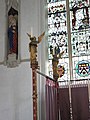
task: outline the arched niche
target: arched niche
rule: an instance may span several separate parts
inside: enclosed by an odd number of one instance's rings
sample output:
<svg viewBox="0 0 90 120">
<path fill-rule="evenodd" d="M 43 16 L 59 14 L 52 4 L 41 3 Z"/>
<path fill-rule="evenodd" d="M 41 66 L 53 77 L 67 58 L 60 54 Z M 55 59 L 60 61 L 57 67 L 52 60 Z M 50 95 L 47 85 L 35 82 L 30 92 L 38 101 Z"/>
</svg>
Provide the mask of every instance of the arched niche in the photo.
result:
<svg viewBox="0 0 90 120">
<path fill-rule="evenodd" d="M 19 57 L 20 53 L 20 40 L 19 35 L 20 37 L 19 32 L 20 34 L 19 29 L 19 17 L 20 13 L 19 15 L 20 11 L 20 1 L 18 0 L 6 0 L 6 23 L 7 21 L 6 25 L 7 23 L 6 32 L 6 50 L 5 57 L 6 55 L 5 59 L 5 63 L 7 66 L 8 67 L 14 67 L 18 66 L 18 65 L 20 62 L 20 55 Z"/>
</svg>

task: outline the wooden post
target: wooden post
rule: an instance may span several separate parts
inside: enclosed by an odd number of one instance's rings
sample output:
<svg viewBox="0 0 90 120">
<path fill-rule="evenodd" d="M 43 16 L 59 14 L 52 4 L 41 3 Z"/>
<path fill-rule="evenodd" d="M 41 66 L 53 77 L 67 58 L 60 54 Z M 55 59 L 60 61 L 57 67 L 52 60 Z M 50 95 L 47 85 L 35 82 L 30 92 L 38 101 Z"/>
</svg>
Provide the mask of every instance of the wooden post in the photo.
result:
<svg viewBox="0 0 90 120">
<path fill-rule="evenodd" d="M 56 82 L 60 76 L 59 77 L 58 68 L 59 59 L 61 59 L 64 52 L 63 50 L 61 53 L 55 54 L 54 53 L 52 61 L 53 71 L 53 78 L 56 79 Z"/>
<path fill-rule="evenodd" d="M 41 34 L 38 38 L 38 41 L 37 41 L 35 36 L 33 37 L 32 38 L 30 34 L 28 34 L 28 35 L 30 39 L 29 48 L 30 55 L 30 59 L 32 71 L 32 87 L 33 85 L 32 89 L 33 87 L 32 91 L 33 105 L 33 120 L 38 120 L 37 107 L 37 96 L 38 98 L 37 93 L 37 74 L 36 70 L 39 68 L 37 58 L 37 47 L 38 43 L 40 43 L 45 33 Z"/>
<path fill-rule="evenodd" d="M 33 120 L 38 120 L 37 109 L 37 79 L 36 68 L 34 67 L 37 67 L 32 65 L 32 80 L 33 84 L 32 82 L 33 88 L 33 96 L 32 94 L 33 100 Z"/>
<path fill-rule="evenodd" d="M 55 55 L 53 55 L 52 63 L 53 67 L 53 78 L 57 81 L 59 77 L 58 73 L 57 72 L 57 67 L 59 62 L 59 58 Z"/>
<path fill-rule="evenodd" d="M 57 72 L 57 68 L 59 60 L 60 59 L 56 56 L 58 55 L 53 55 L 52 63 L 53 69 L 53 78 L 57 81 L 59 77 L 58 73 Z M 57 111 L 56 115 L 57 113 L 57 118 L 55 119 L 59 119 L 59 92 L 57 88 Z M 56 89 L 58 85 L 58 82 L 55 83 Z"/>
<path fill-rule="evenodd" d="M 62 52 L 58 54 L 54 54 L 53 57 L 52 61 L 53 69 L 53 77 L 56 81 L 58 81 L 59 76 L 58 71 L 58 66 L 59 60 L 63 54 L 65 52 Z M 58 117 L 60 117 L 60 113 L 59 102 L 59 89 L 57 89 L 57 119 L 61 119 Z M 56 87 L 58 87 L 58 82 L 57 82 L 56 83 Z"/>
<path fill-rule="evenodd" d="M 35 39 L 34 37 L 30 39 L 33 40 L 29 43 L 30 57 L 31 66 L 32 70 L 32 85 L 33 91 L 32 89 L 33 94 L 32 92 L 33 104 L 33 120 L 37 120 L 38 119 L 37 112 L 37 78 L 36 69 L 38 69 L 38 65 L 37 56 L 37 44 L 36 37 Z"/>
</svg>

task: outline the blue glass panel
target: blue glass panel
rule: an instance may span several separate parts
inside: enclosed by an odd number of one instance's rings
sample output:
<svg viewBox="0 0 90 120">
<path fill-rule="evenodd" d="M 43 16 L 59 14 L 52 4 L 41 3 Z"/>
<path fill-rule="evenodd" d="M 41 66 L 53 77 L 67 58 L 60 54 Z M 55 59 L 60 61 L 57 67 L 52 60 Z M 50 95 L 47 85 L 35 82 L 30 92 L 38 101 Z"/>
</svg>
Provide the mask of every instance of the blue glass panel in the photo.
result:
<svg viewBox="0 0 90 120">
<path fill-rule="evenodd" d="M 79 76 L 83 77 L 88 76 L 90 75 L 90 62 L 83 60 L 81 61 L 79 61 L 76 66 L 76 72 Z"/>
<path fill-rule="evenodd" d="M 82 69 L 81 74 L 78 72 L 80 72 L 79 67 L 78 68 L 79 63 L 83 65 L 84 63 L 86 64 L 88 60 L 88 65 L 90 65 L 90 56 L 82 56 L 80 57 L 74 57 L 73 60 L 73 76 L 74 80 L 81 79 L 88 79 L 90 76 L 90 70 L 87 75 L 87 70 L 86 68 L 82 68 L 84 69 L 83 71 Z M 84 73 L 84 70 L 86 71 L 85 75 Z M 83 66 L 83 67 L 84 67 L 85 66 Z"/>
</svg>

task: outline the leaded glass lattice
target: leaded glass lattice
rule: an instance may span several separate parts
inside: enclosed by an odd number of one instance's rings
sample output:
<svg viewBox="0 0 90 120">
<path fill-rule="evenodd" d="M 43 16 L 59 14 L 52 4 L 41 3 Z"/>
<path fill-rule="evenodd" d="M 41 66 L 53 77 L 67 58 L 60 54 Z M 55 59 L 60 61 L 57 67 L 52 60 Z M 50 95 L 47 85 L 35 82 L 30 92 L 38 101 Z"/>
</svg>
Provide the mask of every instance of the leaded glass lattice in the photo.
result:
<svg viewBox="0 0 90 120">
<path fill-rule="evenodd" d="M 60 58 L 59 61 L 59 65 L 63 66 L 65 68 L 64 75 L 58 80 L 69 80 L 70 78 L 70 62 L 72 62 L 73 73 L 73 77 L 71 77 L 75 80 L 80 79 L 88 79 L 90 76 L 88 71 L 87 75 L 82 75 L 85 73 L 83 72 L 81 76 L 78 71 L 81 69 L 79 65 L 79 67 L 76 66 L 80 63 L 84 63 L 81 66 L 86 65 L 86 66 L 82 69 L 86 69 L 85 71 L 87 71 L 87 66 L 88 63 L 90 62 L 90 1 L 88 0 L 69 0 L 69 9 L 68 7 L 66 8 L 68 1 L 66 4 L 66 0 L 47 0 L 48 8 L 48 51 L 49 69 L 49 75 L 53 77 L 52 64 L 53 55 L 55 55 L 64 51 L 64 53 L 61 60 Z M 67 23 L 68 15 L 67 16 L 67 11 L 66 9 L 70 10 L 70 19 L 69 23 Z M 70 23 L 70 30 L 68 33 L 67 28 L 67 24 L 69 24 Z M 72 47 L 72 51 L 71 52 L 70 50 L 68 54 L 68 46 L 70 47 L 70 46 Z M 71 42 L 71 44 L 68 44 L 68 35 L 69 35 Z M 87 64 L 86 63 L 84 64 L 85 61 L 89 61 L 88 62 Z M 68 58 L 71 56 L 72 56 L 72 58 Z M 70 60 L 71 59 L 73 60 Z M 88 68 L 89 70 L 89 67 Z"/>
<path fill-rule="evenodd" d="M 90 26 L 89 17 L 89 1 L 87 0 L 70 0 L 70 6 L 71 20 L 71 28 L 72 32 L 74 30 L 79 30 L 88 28 Z"/>
<path fill-rule="evenodd" d="M 79 74 L 80 69 L 81 69 L 79 65 L 79 67 L 75 67 L 80 63 L 83 63 L 83 62 L 88 60 L 89 62 L 90 60 L 90 15 L 89 0 L 70 0 L 70 16 L 71 30 L 71 34 L 72 50 L 72 55 L 73 59 L 72 57 L 73 65 L 73 79 L 84 79 L 89 78 L 89 74 L 87 73 L 87 75 L 83 75 L 81 71 L 81 73 L 82 75 Z M 87 70 L 84 66 L 83 69 L 87 72 Z M 84 64 L 81 66 L 86 65 Z"/>
<path fill-rule="evenodd" d="M 87 56 L 85 55 L 90 55 L 90 36 L 89 29 L 85 30 L 83 30 L 72 32 L 71 36 L 72 42 L 72 55 L 75 56 L 85 56 L 83 55 Z"/>
<path fill-rule="evenodd" d="M 67 35 L 67 20 L 66 15 L 67 17 L 66 12 L 66 1 L 64 0 L 60 1 L 62 2 L 56 1 L 48 1 L 48 50 L 49 56 L 48 54 L 49 64 L 49 74 L 52 78 L 53 75 L 52 64 L 53 55 L 58 55 L 60 53 L 64 52 L 62 59 L 64 60 L 59 60 L 59 64 L 64 64 L 64 62 L 66 62 L 67 65 L 65 66 L 65 75 L 64 73 L 63 78 L 67 79 L 68 75 L 69 74 L 66 74 L 68 71 L 68 61 L 65 61 L 65 59 L 66 57 L 68 60 L 68 51 L 67 47 L 68 45 L 67 38 L 68 40 Z"/>
</svg>

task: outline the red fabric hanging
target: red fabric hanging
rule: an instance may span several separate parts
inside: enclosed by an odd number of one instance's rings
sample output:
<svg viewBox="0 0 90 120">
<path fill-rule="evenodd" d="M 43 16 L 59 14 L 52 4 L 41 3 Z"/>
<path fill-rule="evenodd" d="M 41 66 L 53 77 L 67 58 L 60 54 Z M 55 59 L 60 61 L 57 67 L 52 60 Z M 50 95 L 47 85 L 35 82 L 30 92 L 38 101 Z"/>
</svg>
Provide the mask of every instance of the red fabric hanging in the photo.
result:
<svg viewBox="0 0 90 120">
<path fill-rule="evenodd" d="M 86 86 L 87 87 L 83 86 L 84 87 L 77 86 L 79 87 L 75 87 L 71 88 L 71 94 L 72 106 L 72 110 L 73 120 L 88 120 L 89 114 L 89 102 L 88 91 L 88 87 Z"/>
<path fill-rule="evenodd" d="M 69 94 L 69 88 L 59 88 L 59 104 L 60 114 L 61 120 L 70 120 L 70 107 Z"/>
<path fill-rule="evenodd" d="M 46 91 L 46 120 L 58 120 L 58 115 L 57 102 L 57 90 L 56 83 L 50 80 L 51 79 L 46 79 L 46 87 L 45 85 Z"/>
</svg>

